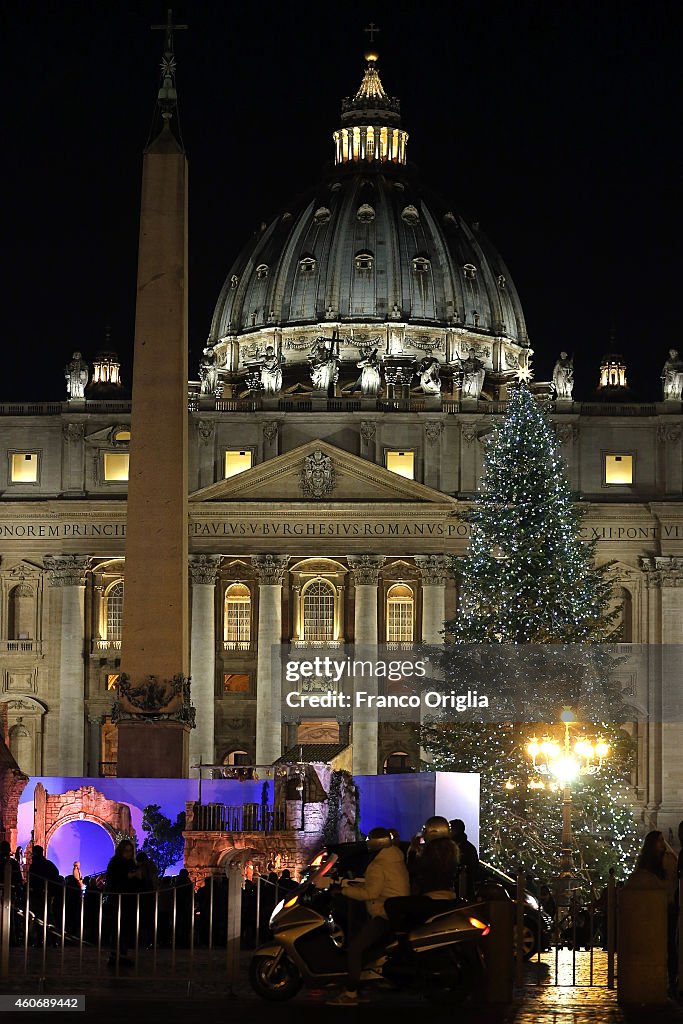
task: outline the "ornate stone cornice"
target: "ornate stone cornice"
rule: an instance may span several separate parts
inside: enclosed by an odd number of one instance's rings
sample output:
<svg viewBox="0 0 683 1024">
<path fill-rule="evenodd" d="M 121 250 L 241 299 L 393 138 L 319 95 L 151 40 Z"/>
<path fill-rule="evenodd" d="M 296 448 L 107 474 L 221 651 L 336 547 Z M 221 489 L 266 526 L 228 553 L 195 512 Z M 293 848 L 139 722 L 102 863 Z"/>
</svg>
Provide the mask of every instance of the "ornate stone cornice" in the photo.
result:
<svg viewBox="0 0 683 1024">
<path fill-rule="evenodd" d="M 361 421 L 360 431 L 363 442 L 367 445 L 376 437 L 376 422 L 372 421 Z"/>
<path fill-rule="evenodd" d="M 575 424 L 555 424 L 554 427 L 556 436 L 560 444 L 563 445 L 574 442 L 578 438 L 579 432 L 578 426 Z"/>
<path fill-rule="evenodd" d="M 199 419 L 196 425 L 196 428 L 202 445 L 206 445 L 210 444 L 213 438 L 215 430 L 215 420 Z"/>
<path fill-rule="evenodd" d="M 641 557 L 640 566 L 646 578 L 647 586 L 651 588 L 668 587 L 683 587 L 683 557 L 655 556 L 651 557 Z"/>
<path fill-rule="evenodd" d="M 386 556 L 368 555 L 358 555 L 356 556 L 348 556 L 347 560 L 352 574 L 355 585 L 378 585 L 379 574 L 386 561 Z"/>
<path fill-rule="evenodd" d="M 425 423 L 425 436 L 430 444 L 436 444 L 442 435 L 444 428 L 444 423 L 440 420 L 430 420 Z"/>
<path fill-rule="evenodd" d="M 258 576 L 260 585 L 282 585 L 289 560 L 289 556 L 281 555 L 264 554 L 264 555 L 251 555 L 251 563 Z"/>
<path fill-rule="evenodd" d="M 449 561 L 448 556 L 438 555 L 416 555 L 414 558 L 415 563 L 421 574 L 423 586 L 432 585 L 443 585 L 448 575 Z"/>
<path fill-rule="evenodd" d="M 214 585 L 221 560 L 221 556 L 205 555 L 192 556 L 189 562 L 189 568 L 192 585 Z"/>
<path fill-rule="evenodd" d="M 47 555 L 44 559 L 44 565 L 49 575 L 50 586 L 57 587 L 84 585 L 86 572 L 89 564 L 89 558 L 76 555 L 53 556 Z"/>
<path fill-rule="evenodd" d="M 657 428 L 657 438 L 659 442 L 663 444 L 670 443 L 675 443 L 681 440 L 681 428 L 680 424 L 670 424 L 668 425 L 659 425 Z"/>
<path fill-rule="evenodd" d="M 80 422 L 64 422 L 62 428 L 63 436 L 66 441 L 77 443 L 83 439 L 85 431 L 84 423 Z"/>
</svg>

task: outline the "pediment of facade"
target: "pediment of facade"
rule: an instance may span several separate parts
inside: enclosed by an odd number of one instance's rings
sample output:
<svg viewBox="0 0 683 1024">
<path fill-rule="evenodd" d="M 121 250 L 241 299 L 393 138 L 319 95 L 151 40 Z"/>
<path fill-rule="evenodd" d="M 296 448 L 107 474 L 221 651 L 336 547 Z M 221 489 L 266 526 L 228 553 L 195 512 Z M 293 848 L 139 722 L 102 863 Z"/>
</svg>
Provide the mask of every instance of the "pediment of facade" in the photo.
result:
<svg viewBox="0 0 683 1024">
<path fill-rule="evenodd" d="M 190 495 L 190 502 L 264 502 L 289 503 L 403 502 L 432 505 L 456 505 L 455 499 L 423 484 L 402 477 L 378 465 L 321 440 L 316 439 L 282 455 L 278 456 L 228 479 L 217 482 Z"/>
</svg>

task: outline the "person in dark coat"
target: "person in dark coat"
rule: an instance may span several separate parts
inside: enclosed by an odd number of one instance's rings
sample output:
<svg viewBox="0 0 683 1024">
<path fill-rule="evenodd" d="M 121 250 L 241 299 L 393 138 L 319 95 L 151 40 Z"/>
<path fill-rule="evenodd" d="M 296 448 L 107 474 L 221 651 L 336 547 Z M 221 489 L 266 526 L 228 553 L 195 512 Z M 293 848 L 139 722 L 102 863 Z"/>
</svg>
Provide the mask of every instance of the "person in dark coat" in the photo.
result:
<svg viewBox="0 0 683 1024">
<path fill-rule="evenodd" d="M 0 843 L 0 884 L 2 884 L 6 864 L 10 863 L 12 909 L 10 925 L 10 943 L 15 944 L 19 941 L 20 935 L 18 924 L 17 910 L 23 909 L 25 897 L 23 879 L 19 860 L 11 856 L 11 848 L 9 842 L 4 841 Z"/>
<path fill-rule="evenodd" d="M 45 908 L 45 895 L 47 886 L 47 922 L 48 926 L 54 923 L 53 908 L 60 876 L 58 869 L 55 864 L 44 856 L 43 848 L 39 845 L 33 847 L 31 861 L 28 874 L 29 898 L 30 912 L 32 916 L 32 924 L 30 930 L 30 936 L 32 944 L 42 944 L 43 924 Z"/>
<path fill-rule="evenodd" d="M 192 923 L 192 896 L 193 884 L 187 869 L 182 868 L 173 880 L 173 886 L 176 891 L 176 946 L 180 948 L 189 948 Z"/>
<path fill-rule="evenodd" d="M 111 953 L 108 961 L 109 965 L 115 964 L 117 959 L 117 932 L 119 937 L 118 956 L 120 963 L 132 966 L 132 962 L 127 956 L 128 949 L 134 941 L 137 900 L 134 896 L 139 892 L 142 879 L 142 870 L 136 865 L 134 845 L 130 840 L 121 840 L 107 867 L 105 888 L 108 901 L 112 906 L 111 929 Z M 119 904 L 120 906 L 120 932 L 119 929 Z"/>
<path fill-rule="evenodd" d="M 464 821 L 460 819 L 452 819 L 450 823 L 451 837 L 458 847 L 459 855 L 460 872 L 465 873 L 464 896 L 468 899 L 474 898 L 475 892 L 475 885 L 479 878 L 480 864 L 477 849 L 467 838 Z"/>
</svg>

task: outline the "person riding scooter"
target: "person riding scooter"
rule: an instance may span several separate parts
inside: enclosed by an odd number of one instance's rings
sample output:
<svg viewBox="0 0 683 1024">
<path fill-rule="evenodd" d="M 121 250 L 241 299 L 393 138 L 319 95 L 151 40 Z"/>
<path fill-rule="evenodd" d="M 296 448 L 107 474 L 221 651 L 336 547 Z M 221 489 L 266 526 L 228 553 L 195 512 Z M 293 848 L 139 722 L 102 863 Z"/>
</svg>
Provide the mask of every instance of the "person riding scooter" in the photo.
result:
<svg viewBox="0 0 683 1024">
<path fill-rule="evenodd" d="M 379 827 L 370 830 L 367 839 L 368 850 L 375 855 L 367 868 L 363 880 L 341 880 L 341 892 L 344 897 L 365 902 L 369 919 L 349 943 L 347 954 L 348 973 L 344 989 L 337 998 L 329 1001 L 333 1005 L 357 1005 L 359 1001 L 358 991 L 364 955 L 370 948 L 389 938 L 391 931 L 385 909 L 385 901 L 390 898 L 407 896 L 409 892 L 409 878 L 402 851 L 394 844 L 398 834 L 395 830 Z"/>
<path fill-rule="evenodd" d="M 443 909 L 448 909 L 456 898 L 455 887 L 459 861 L 458 849 L 451 837 L 449 823 L 443 816 L 433 816 L 428 819 L 422 831 L 415 836 L 408 851 L 407 862 L 411 880 L 412 895 L 388 900 L 385 909 L 392 928 L 399 933 L 406 931 Z"/>
</svg>

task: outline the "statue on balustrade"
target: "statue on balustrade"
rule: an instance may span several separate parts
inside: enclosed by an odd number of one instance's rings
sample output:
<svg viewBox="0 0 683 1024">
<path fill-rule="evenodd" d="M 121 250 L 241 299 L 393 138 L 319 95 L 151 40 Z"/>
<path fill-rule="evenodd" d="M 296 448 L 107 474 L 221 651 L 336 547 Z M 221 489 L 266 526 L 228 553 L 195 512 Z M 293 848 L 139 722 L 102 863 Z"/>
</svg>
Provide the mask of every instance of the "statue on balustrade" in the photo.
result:
<svg viewBox="0 0 683 1024">
<path fill-rule="evenodd" d="M 85 389 L 89 380 L 89 374 L 88 365 L 82 358 L 81 352 L 73 352 L 72 360 L 65 366 L 65 375 L 67 391 L 70 400 L 83 400 L 85 397 Z"/>
<path fill-rule="evenodd" d="M 683 361 L 680 360 L 678 350 L 671 348 L 669 351 L 669 357 L 666 361 L 662 369 L 663 397 L 665 401 L 668 400 L 681 401 L 683 394 Z"/>
<path fill-rule="evenodd" d="M 277 353 L 273 345 L 267 345 L 265 351 L 261 368 L 261 379 L 262 389 L 265 394 L 275 395 L 281 391 L 283 378 L 283 366 L 285 359 L 279 351 Z"/>
<path fill-rule="evenodd" d="M 462 375 L 461 390 L 461 397 L 464 399 L 472 399 L 477 400 L 480 396 L 484 384 L 485 374 L 484 364 L 476 355 L 476 350 L 471 346 L 468 351 L 468 355 L 466 359 L 458 358 L 457 360 L 460 364 L 460 370 Z"/>
<path fill-rule="evenodd" d="M 357 367 L 362 370 L 356 382 L 348 393 L 352 394 L 359 389 L 364 397 L 376 397 L 380 389 L 381 381 L 379 361 L 377 353 L 379 349 L 375 348 L 357 363 Z"/>
<path fill-rule="evenodd" d="M 334 393 L 334 386 L 337 382 L 339 375 L 340 358 L 339 353 L 339 341 L 335 338 L 318 337 L 313 344 L 308 360 L 310 364 L 310 374 L 314 389 L 325 392 L 329 395 Z"/>
<path fill-rule="evenodd" d="M 201 395 L 213 395 L 216 393 L 218 381 L 217 358 L 213 347 L 210 343 L 203 351 L 203 356 L 200 364 L 199 373 L 201 385 Z"/>
<path fill-rule="evenodd" d="M 570 357 L 565 351 L 561 351 L 554 368 L 552 380 L 557 399 L 571 400 L 574 384 L 574 379 L 573 356 Z"/>
<path fill-rule="evenodd" d="M 417 363 L 416 374 L 418 376 L 422 390 L 425 394 L 432 395 L 441 395 L 440 362 L 429 350 L 424 358 Z"/>
</svg>

